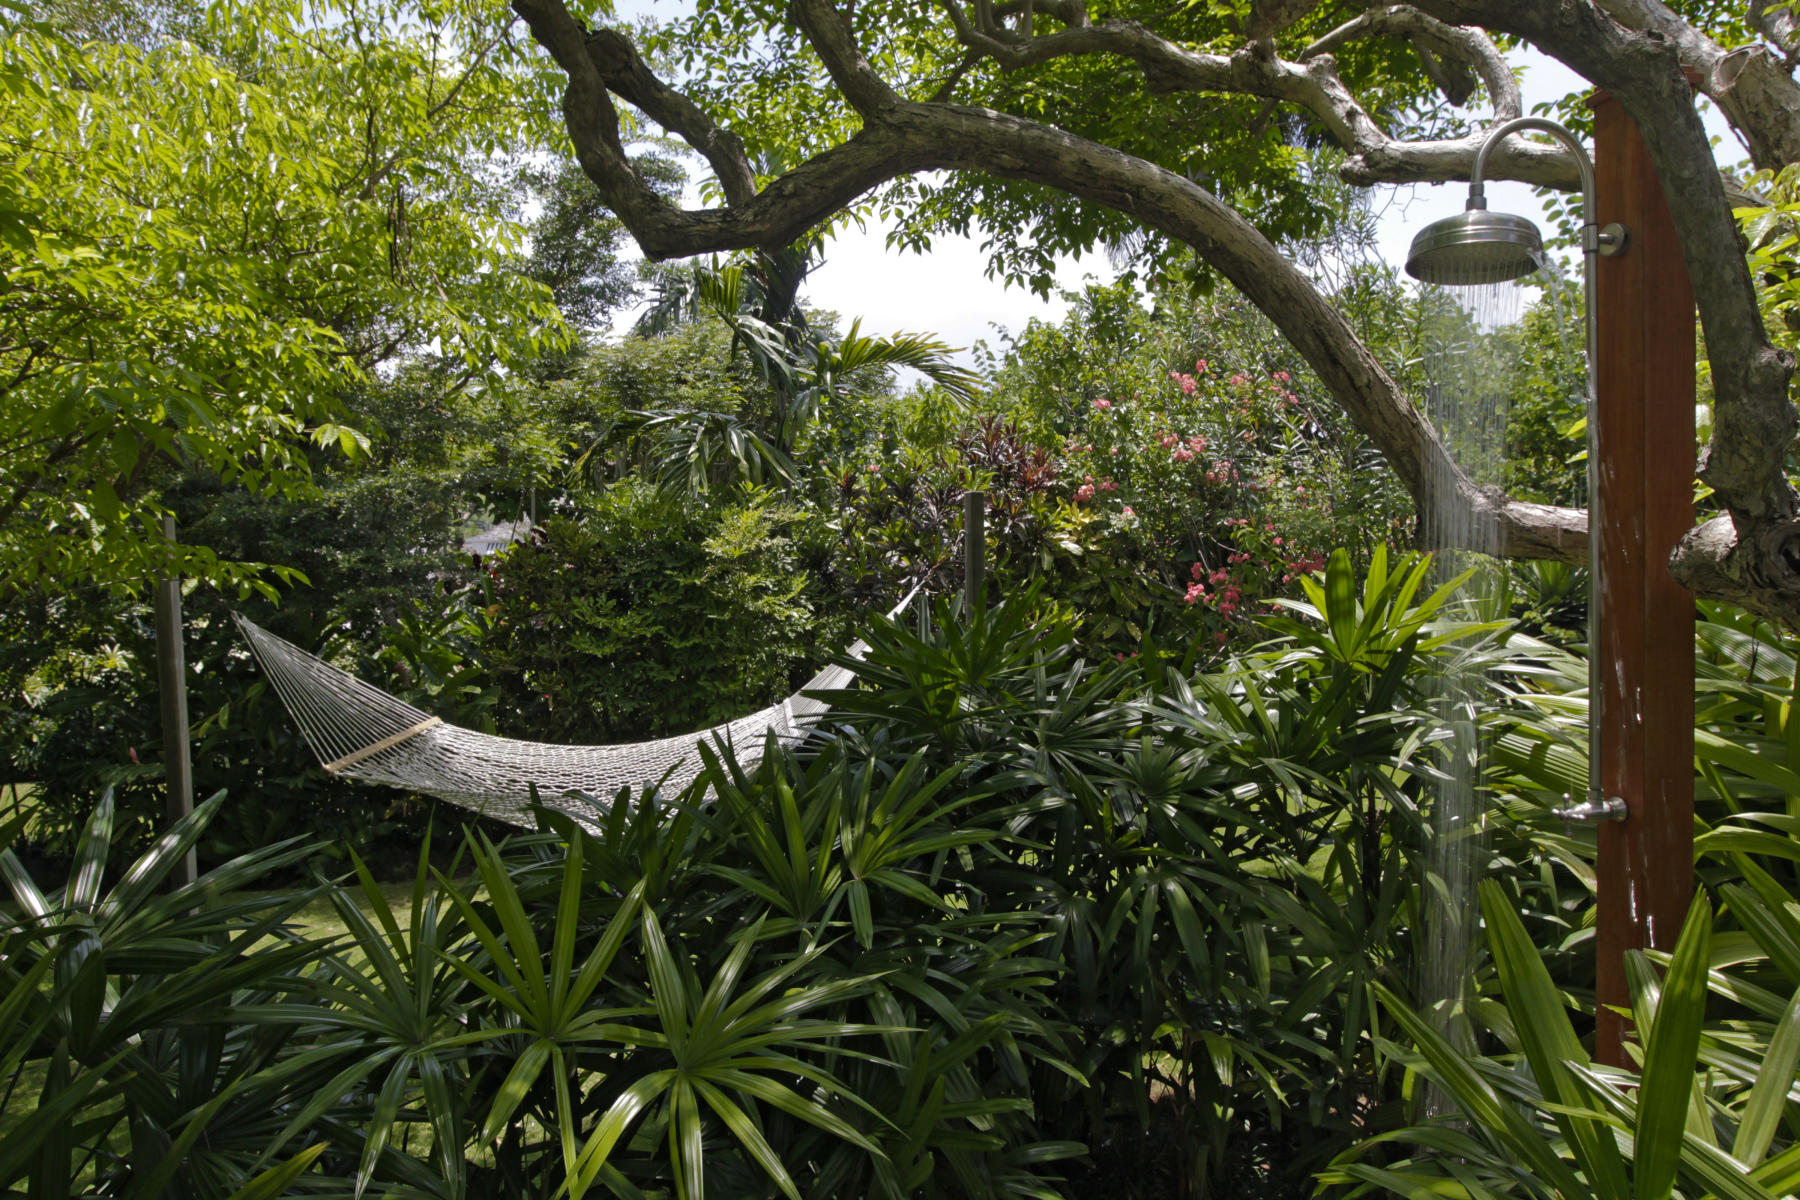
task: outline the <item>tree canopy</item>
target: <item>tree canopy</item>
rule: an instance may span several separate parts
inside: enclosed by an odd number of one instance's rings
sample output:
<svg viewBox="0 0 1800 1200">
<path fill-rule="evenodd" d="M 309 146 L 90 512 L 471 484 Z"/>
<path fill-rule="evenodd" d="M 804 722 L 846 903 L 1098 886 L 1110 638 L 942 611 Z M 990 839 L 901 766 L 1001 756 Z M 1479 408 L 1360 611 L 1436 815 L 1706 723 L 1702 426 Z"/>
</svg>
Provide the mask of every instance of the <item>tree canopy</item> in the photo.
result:
<svg viewBox="0 0 1800 1200">
<path fill-rule="evenodd" d="M 1776 171 L 1800 160 L 1800 88 L 1791 75 L 1799 40 L 1785 5 L 1649 0 L 1427 0 L 1378 6 L 1329 0 L 1224 0 L 1172 4 L 1070 0 L 700 2 L 693 13 L 644 36 L 559 0 L 511 0 L 566 77 L 561 113 L 583 169 L 650 257 L 785 246 L 855 205 L 880 205 L 901 220 L 901 240 L 922 245 L 937 231 L 983 226 L 999 270 L 1042 287 L 1053 255 L 1102 243 L 1134 246 L 1145 266 L 1188 251 L 1269 314 L 1416 497 L 1431 478 L 1458 478 L 1461 502 L 1497 515 L 1505 554 L 1576 561 L 1587 553 L 1584 512 L 1496 496 L 1457 471 L 1439 437 L 1313 279 L 1284 254 L 1277 240 L 1316 229 L 1324 215 L 1307 190 L 1308 146 L 1336 145 L 1341 177 L 1358 185 L 1466 179 L 1487 127 L 1521 114 L 1522 100 L 1504 50 L 1526 41 L 1614 96 L 1639 125 L 1663 180 L 1696 290 L 1714 394 L 1712 441 L 1699 474 L 1723 512 L 1688 535 L 1671 564 L 1689 587 L 1800 624 L 1800 503 L 1785 470 L 1797 423 L 1788 390 L 1795 360 L 1766 330 L 1731 205 L 1694 103 L 1695 88 L 1725 113 L 1760 168 Z M 630 122 L 640 115 L 687 142 L 713 170 L 706 207 L 684 211 L 635 160 Z M 1489 159 L 1489 176 L 1572 189 L 1577 171 L 1566 151 L 1516 136 Z"/>
<path fill-rule="evenodd" d="M 0 596 L 46 578 L 86 578 L 127 588 L 166 570 L 239 584 L 260 578 L 250 567 L 163 541 L 157 488 L 172 472 L 202 473 L 261 492 L 293 495 L 309 489 L 312 455 L 359 452 L 365 441 L 340 403 L 345 390 L 397 355 L 428 349 L 480 375 L 535 354 L 561 333 L 548 290 L 518 272 L 523 230 L 513 178 L 518 156 L 555 136 L 535 84 L 540 69 L 519 52 L 505 15 L 482 5 L 448 6 L 425 18 L 406 6 L 350 0 L 307 9 L 248 1 L 168 13 L 70 1 L 53 6 L 54 23 L 19 19 L 0 32 L 0 255 L 5 281 L 0 308 Z"/>
</svg>

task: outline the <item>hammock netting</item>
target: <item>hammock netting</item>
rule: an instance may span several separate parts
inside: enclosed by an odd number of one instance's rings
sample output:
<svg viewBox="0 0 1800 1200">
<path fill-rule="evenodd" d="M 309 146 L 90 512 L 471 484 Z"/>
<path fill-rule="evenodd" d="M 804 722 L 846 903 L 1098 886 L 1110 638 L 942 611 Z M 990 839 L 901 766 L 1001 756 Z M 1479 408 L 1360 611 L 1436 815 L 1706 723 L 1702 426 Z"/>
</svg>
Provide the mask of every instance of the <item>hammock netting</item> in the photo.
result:
<svg viewBox="0 0 1800 1200">
<path fill-rule="evenodd" d="M 750 715 L 710 729 L 647 742 L 601 746 L 564 746 L 499 737 L 453 726 L 369 684 L 240 617 L 235 618 L 255 658 L 326 771 L 336 775 L 432 795 L 475 812 L 528 828 L 535 826 L 530 810 L 534 785 L 539 798 L 582 816 L 585 809 L 601 813 L 620 789 L 656 786 L 661 795 L 678 796 L 703 770 L 697 745 L 715 741 L 729 747 L 746 767 L 760 760 L 770 732 L 784 745 L 798 744 L 829 705 L 798 693 Z M 815 675 L 801 691 L 843 688 L 853 677 L 852 669 L 835 665 Z M 846 654 L 858 660 L 868 648 L 859 641 Z"/>
</svg>

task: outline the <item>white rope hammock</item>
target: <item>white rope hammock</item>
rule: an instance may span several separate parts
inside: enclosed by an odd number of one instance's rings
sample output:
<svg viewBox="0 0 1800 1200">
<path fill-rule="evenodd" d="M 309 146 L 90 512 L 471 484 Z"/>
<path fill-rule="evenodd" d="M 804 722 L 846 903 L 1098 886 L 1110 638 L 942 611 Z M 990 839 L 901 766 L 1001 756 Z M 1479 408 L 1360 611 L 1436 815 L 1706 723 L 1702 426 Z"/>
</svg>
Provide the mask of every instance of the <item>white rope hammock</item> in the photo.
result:
<svg viewBox="0 0 1800 1200">
<path fill-rule="evenodd" d="M 697 744 L 714 740 L 730 748 L 746 768 L 760 760 L 769 733 L 788 746 L 802 741 L 827 704 L 798 693 L 753 714 L 711 729 L 647 742 L 601 746 L 564 746 L 498 737 L 457 727 L 398 699 L 240 617 L 234 617 L 252 652 L 327 773 L 427 794 L 527 829 L 536 825 L 530 813 L 531 792 L 580 816 L 586 809 L 601 813 L 621 788 L 657 785 L 663 795 L 675 797 L 701 773 Z M 835 665 L 813 676 L 802 690 L 843 688 L 854 677 L 851 669 Z M 859 660 L 868 648 L 860 640 L 847 651 L 848 657 Z"/>
</svg>

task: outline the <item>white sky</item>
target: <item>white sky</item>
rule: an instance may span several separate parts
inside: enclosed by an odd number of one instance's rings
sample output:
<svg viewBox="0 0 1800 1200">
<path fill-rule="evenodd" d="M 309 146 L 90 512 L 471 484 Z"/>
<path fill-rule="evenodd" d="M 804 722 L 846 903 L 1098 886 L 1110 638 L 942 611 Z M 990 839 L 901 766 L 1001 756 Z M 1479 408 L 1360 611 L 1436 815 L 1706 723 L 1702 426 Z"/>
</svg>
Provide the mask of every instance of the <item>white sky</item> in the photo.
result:
<svg viewBox="0 0 1800 1200">
<path fill-rule="evenodd" d="M 1032 318 L 1060 320 L 1068 305 L 1054 293 L 1046 301 L 1022 286 L 1009 287 L 986 276 L 987 256 L 980 250 L 980 237 L 939 236 L 927 256 L 885 247 L 887 226 L 872 220 L 862 230 L 849 224 L 828 242 L 823 261 L 803 285 L 802 296 L 811 305 L 839 313 L 845 324 L 860 317 L 864 334 L 883 335 L 904 332 L 929 334 L 963 350 L 979 340 L 995 341 L 995 327 L 1018 331 Z M 1375 188 L 1372 200 L 1379 215 L 1379 249 L 1385 261 L 1399 267 L 1415 232 L 1433 221 L 1463 210 L 1467 195 L 1467 183 Z M 1513 55 L 1513 61 L 1524 66 L 1521 84 L 1527 114 L 1536 103 L 1552 101 L 1587 85 L 1561 64 L 1532 50 Z M 1487 184 L 1489 208 L 1528 215 L 1548 227 L 1538 200 L 1528 185 L 1501 181 Z M 1058 288 L 1078 289 L 1089 276 L 1106 282 L 1115 276 L 1103 252 L 1058 263 Z M 682 0 L 619 0 L 620 16 L 668 15 Z M 1715 111 L 1707 114 L 1708 127 L 1719 138 L 1721 162 L 1736 162 L 1742 152 Z"/>
</svg>

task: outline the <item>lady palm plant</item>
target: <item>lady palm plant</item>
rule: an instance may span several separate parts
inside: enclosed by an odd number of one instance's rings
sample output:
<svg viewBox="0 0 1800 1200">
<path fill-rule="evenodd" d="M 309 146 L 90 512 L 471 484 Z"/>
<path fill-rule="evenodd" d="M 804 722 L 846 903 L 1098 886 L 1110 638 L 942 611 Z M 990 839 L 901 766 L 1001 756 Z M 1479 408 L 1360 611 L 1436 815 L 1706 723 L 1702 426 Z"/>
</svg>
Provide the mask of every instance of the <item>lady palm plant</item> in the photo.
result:
<svg viewBox="0 0 1800 1200">
<path fill-rule="evenodd" d="M 394 917 L 385 896 L 359 856 L 350 854 L 359 887 L 333 889 L 328 896 L 353 950 L 324 955 L 307 991 L 310 1043 L 303 1056 L 334 1071 L 265 1148 L 260 1160 L 271 1160 L 291 1141 L 328 1119 L 347 1127 L 341 1142 L 353 1149 L 360 1142 L 351 1183 L 359 1196 L 397 1165 L 415 1186 L 451 1195 L 465 1194 L 467 1172 L 462 1150 L 469 1139 L 465 1081 L 471 1042 L 466 1025 L 472 991 L 458 971 L 457 949 L 467 938 L 445 892 L 433 886 L 429 868 L 431 838 L 423 841 L 404 926 Z M 429 1172 L 415 1168 L 407 1152 L 407 1133 L 416 1123 L 430 1130 Z"/>
<path fill-rule="evenodd" d="M 1406 959 L 1422 880 L 1420 811 L 1437 766 L 1420 698 L 1424 675 L 1445 646 L 1491 631 L 1491 624 L 1454 619 L 1447 590 L 1424 590 L 1424 562 L 1379 563 L 1363 584 L 1339 555 L 1300 620 L 1280 625 L 1288 640 L 1224 672 L 1188 680 L 1136 664 L 1091 666 L 1079 660 L 1071 637 L 1029 594 L 997 605 L 972 621 L 945 607 L 923 629 L 876 628 L 861 674 L 869 691 L 836 697 L 853 753 L 877 760 L 925 756 L 921 778 L 953 772 L 956 794 L 978 797 L 958 810 L 960 828 L 985 830 L 931 878 L 968 911 L 1042 937 L 1035 951 L 1054 967 L 1042 986 L 1053 1013 L 1072 1030 L 1072 1057 L 1030 1075 L 1028 1093 L 1043 1126 L 1083 1139 L 1096 1153 L 1168 1160 L 1158 1145 L 1193 1146 L 1168 1188 L 1190 1196 L 1293 1187 L 1367 1126 L 1397 1077 L 1383 1077 L 1368 1040 L 1382 1027 L 1373 984 L 1408 990 Z M 1263 1166 L 1234 1173 L 1234 1163 L 1263 1157 Z"/>
<path fill-rule="evenodd" d="M 1426 874 L 1419 851 L 1438 751 L 1420 701 L 1433 660 L 1487 627 L 1458 617 L 1415 560 L 1380 561 L 1361 583 L 1340 556 L 1277 643 L 1220 671 L 1186 679 L 1157 655 L 1132 663 L 1081 661 L 1069 623 L 1026 594 L 970 615 L 944 605 L 922 627 L 873 629 L 859 690 L 837 694 L 832 723 L 798 753 L 772 744 L 754 769 L 709 748 L 703 778 L 683 794 L 621 793 L 593 820 L 543 806 L 539 834 L 466 844 L 467 876 L 420 863 L 409 900 L 394 914 L 365 868 L 332 899 L 347 936 L 333 948 L 283 930 L 290 901 L 226 901 L 239 958 L 262 959 L 235 929 L 266 931 L 269 974 L 222 954 L 232 1006 L 148 1014 L 147 1046 L 176 1045 L 183 1026 L 225 1034 L 179 1105 L 158 1107 L 106 1056 L 140 1049 L 91 1038 L 36 994 L 52 985 L 91 1006 L 90 965 L 80 921 L 51 914 L 96 903 L 84 867 L 68 902 L 44 897 L 4 943 L 12 989 L 0 1009 L 53 1079 L 42 1109 L 58 1116 L 134 1104 L 164 1135 L 166 1175 L 143 1179 L 198 1195 L 283 1186 L 353 1195 L 1046 1196 L 1094 1193 L 1096 1165 L 1131 1157 L 1142 1194 L 1288 1196 L 1355 1139 L 1402 1124 L 1404 1069 L 1375 1055 L 1411 1000 L 1408 964 Z M 1770 974 L 1800 960 L 1800 935 L 1764 920 L 1769 964 L 1732 976 L 1754 1017 L 1701 1043 L 1724 1080 L 1711 1096 L 1735 1104 L 1748 1047 L 1774 1043 L 1788 992 Z M 88 1152 L 67 1177 L 133 1181 L 86 1132 Z M 1761 1099 L 1743 1146 L 1785 1153 Z M 29 1160 L 56 1153 L 57 1121 L 42 1118 Z"/>
<path fill-rule="evenodd" d="M 1740 1023 L 1736 1036 L 1727 1038 L 1705 1028 L 1709 987 L 1729 995 L 1743 989 L 1710 967 L 1713 912 L 1704 897 L 1696 900 L 1674 951 L 1658 964 L 1639 952 L 1629 961 L 1638 1069 L 1609 1071 L 1592 1063 L 1558 991 L 1516 913 L 1516 901 L 1493 880 L 1483 885 L 1483 909 L 1503 1007 L 1489 1006 L 1488 1021 L 1507 1046 L 1506 1054 L 1470 1060 L 1397 997 L 1385 993 L 1383 999 L 1411 1045 L 1388 1044 L 1387 1052 L 1455 1099 L 1458 1120 L 1398 1130 L 1355 1147 L 1320 1177 L 1323 1184 L 1357 1184 L 1349 1193 L 1433 1194 L 1472 1197 L 1529 1196 L 1607 1200 L 1772 1200 L 1800 1189 L 1800 1146 L 1775 1144 L 1775 1131 L 1800 1108 L 1790 1099 L 1800 1047 L 1800 991 L 1780 1010 L 1764 1041 Z M 1384 1165 L 1368 1161 L 1396 1144 L 1424 1151 Z"/>
<path fill-rule="evenodd" d="M 329 1077 L 330 1069 L 295 1052 L 306 1033 L 307 967 L 322 948 L 308 939 L 282 936 L 285 924 L 312 896 L 306 892 L 240 896 L 241 889 L 303 858 L 311 848 L 288 841 L 235 859 L 172 891 L 163 886 L 223 803 L 223 792 L 198 805 L 107 888 L 104 879 L 114 813 L 110 792 L 95 805 L 64 887 L 46 890 L 36 883 L 10 849 L 0 850 L 0 870 L 19 913 L 0 935 L 0 1013 L 10 1113 L 35 1100 L 35 1107 L 0 1137 L 0 1185 L 26 1178 L 35 1197 L 99 1194 L 224 1196 L 270 1186 L 296 1169 L 278 1162 L 266 1170 L 264 1150 L 281 1133 L 283 1111 L 303 1102 Z M 310 1129 L 295 1156 L 310 1164 L 325 1149 Z M 20 1094 L 28 1070 L 36 1076 L 35 1097 Z"/>
<path fill-rule="evenodd" d="M 1456 1104 L 1444 1123 L 1410 1127 L 1360 1145 L 1320 1178 L 1327 1187 L 1408 1195 L 1767 1197 L 1793 1195 L 1800 1186 L 1800 1102 L 1794 1082 L 1800 1067 L 1800 921 L 1792 807 L 1800 786 L 1791 753 L 1795 660 L 1789 640 L 1742 615 L 1709 607 L 1697 630 L 1696 877 L 1702 891 L 1674 953 L 1631 955 L 1632 1070 L 1609 1070 L 1590 1063 L 1585 1046 L 1592 1029 L 1591 979 L 1567 947 L 1585 945 L 1593 906 L 1593 833 L 1562 828 L 1546 817 L 1554 796 L 1585 777 L 1583 663 L 1538 643 L 1510 681 L 1518 694 L 1513 727 L 1496 746 L 1514 791 L 1504 810 L 1525 838 L 1504 889 L 1491 882 L 1483 896 L 1492 973 L 1478 1008 L 1489 1054 L 1469 1060 L 1452 1053 L 1397 995 L 1383 998 L 1406 1037 L 1384 1044 L 1389 1060 L 1434 1081 Z"/>
</svg>

